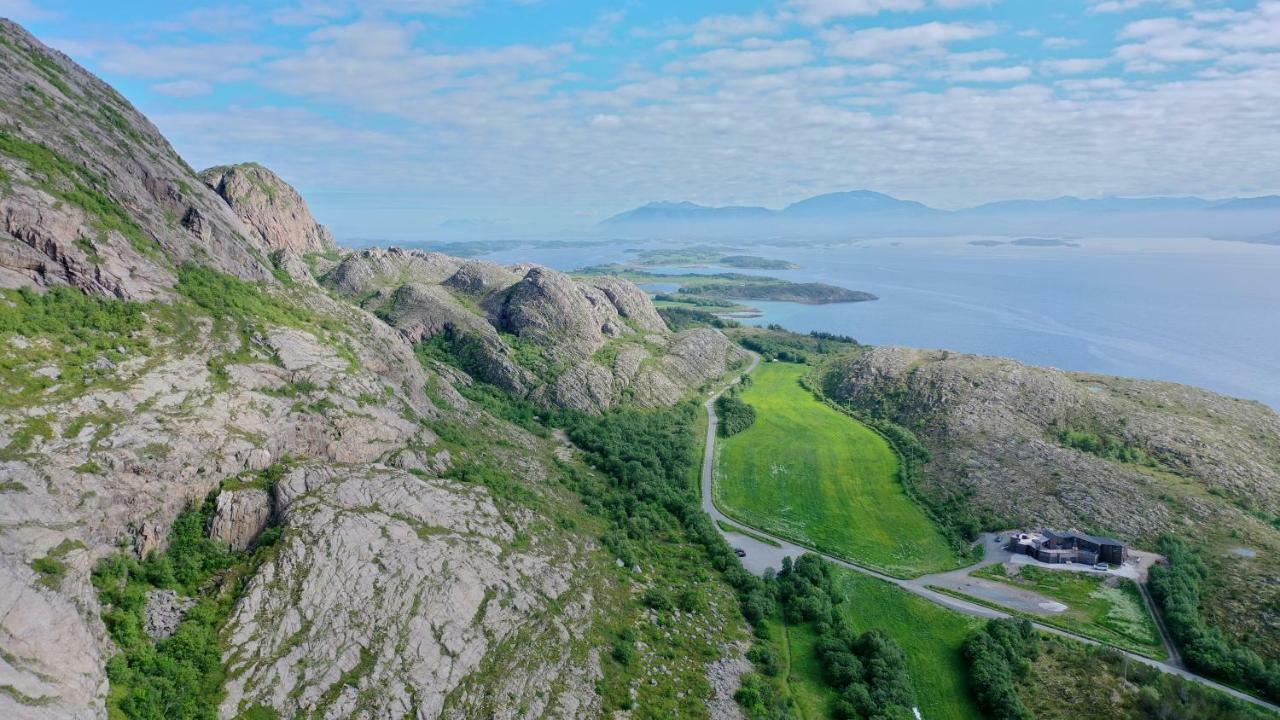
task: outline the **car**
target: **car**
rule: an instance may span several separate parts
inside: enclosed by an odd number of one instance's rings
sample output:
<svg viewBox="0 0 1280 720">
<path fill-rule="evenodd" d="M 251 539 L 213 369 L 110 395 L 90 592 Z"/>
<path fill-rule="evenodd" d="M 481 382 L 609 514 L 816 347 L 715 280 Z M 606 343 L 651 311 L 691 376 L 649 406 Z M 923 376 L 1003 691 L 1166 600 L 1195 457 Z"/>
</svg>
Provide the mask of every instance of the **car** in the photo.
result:
<svg viewBox="0 0 1280 720">
<path fill-rule="evenodd" d="M 1108 564 L 1100 562 L 1101 563 L 1096 563 L 1093 567 L 1093 569 L 1101 571 L 1105 571 L 1109 570 Z"/>
<path fill-rule="evenodd" d="M 745 557 L 746 553 L 745 549 L 739 548 L 734 548 L 734 552 L 736 556 L 740 557 Z"/>
</svg>

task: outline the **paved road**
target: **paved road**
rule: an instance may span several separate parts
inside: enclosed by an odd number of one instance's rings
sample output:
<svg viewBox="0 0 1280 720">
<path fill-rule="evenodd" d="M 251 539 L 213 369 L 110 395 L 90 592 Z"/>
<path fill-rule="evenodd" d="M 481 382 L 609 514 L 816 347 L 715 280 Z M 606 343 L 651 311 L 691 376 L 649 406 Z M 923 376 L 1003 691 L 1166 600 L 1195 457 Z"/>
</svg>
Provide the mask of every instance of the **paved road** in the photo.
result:
<svg viewBox="0 0 1280 720">
<path fill-rule="evenodd" d="M 741 374 L 723 387 L 711 393 L 704 406 L 708 414 L 707 432 L 701 476 L 702 507 L 716 523 L 717 528 L 732 546 L 747 551 L 742 563 L 750 571 L 761 574 L 768 568 L 780 568 L 784 557 L 796 557 L 807 552 L 818 554 L 831 563 L 883 580 L 942 606 L 979 618 L 1009 618 L 1010 614 L 934 591 L 928 588 L 929 576 L 912 579 L 897 578 L 803 546 L 729 518 L 715 505 L 713 484 L 718 421 L 714 406 L 715 400 L 758 366 L 761 358 L 753 352 L 751 363 Z M 1216 689 L 1234 697 L 1280 714 L 1280 707 L 1193 673 L 1183 668 L 1175 648 L 1171 648 L 1171 661 L 1165 663 L 1118 648 L 1112 648 L 1132 659 L 1158 669 Z M 1096 645 L 1098 641 L 1050 626 L 1032 622 L 1039 630 Z M 739 533 L 725 530 L 719 526 L 720 521 L 750 530 L 753 534 L 773 540 L 775 545 Z M 1164 627 L 1157 612 L 1156 617 L 1163 633 Z M 994 541 L 983 536 L 987 544 Z"/>
</svg>

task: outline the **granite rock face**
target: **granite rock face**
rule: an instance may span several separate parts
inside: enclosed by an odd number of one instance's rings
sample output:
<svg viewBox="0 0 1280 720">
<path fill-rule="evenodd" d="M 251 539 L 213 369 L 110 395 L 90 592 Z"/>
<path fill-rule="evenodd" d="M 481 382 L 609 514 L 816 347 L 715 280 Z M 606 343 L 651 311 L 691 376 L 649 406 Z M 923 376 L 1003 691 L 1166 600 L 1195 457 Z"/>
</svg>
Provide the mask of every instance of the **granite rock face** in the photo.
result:
<svg viewBox="0 0 1280 720">
<path fill-rule="evenodd" d="M 157 130 L 116 91 L 8 20 L 0 20 L 0 209 L 0 287 L 71 285 L 101 294 L 140 299 L 163 297 L 174 282 L 174 267 L 195 260 L 248 280 L 271 281 L 271 273 L 263 263 L 267 248 L 221 198 L 204 185 Z"/>
<path fill-rule="evenodd" d="M 570 581 L 579 569 L 578 550 L 549 539 L 534 541 L 534 551 L 511 552 L 524 521 L 504 517 L 484 491 L 443 480 L 424 480 L 396 470 L 372 468 L 357 471 L 321 468 L 296 470 L 280 484 L 286 532 L 282 547 L 254 578 L 228 626 L 232 676 L 221 715 L 230 718 L 246 703 L 273 706 L 285 717 L 439 717 L 449 709 L 450 693 L 485 661 L 488 653 L 522 630 L 532 633 L 522 643 L 558 642 L 561 633 L 579 637 L 590 603 Z M 534 702 L 547 717 L 579 717 L 597 705 L 589 684 L 593 672 L 585 658 L 565 654 L 544 669 L 556 678 L 582 678 L 559 691 L 533 686 L 504 699 L 503 708 Z M 541 622 L 551 603 L 564 604 L 569 612 Z"/>
<path fill-rule="evenodd" d="M 209 532 L 209 537 L 226 543 L 235 550 L 247 550 L 269 524 L 273 515 L 273 502 L 270 494 L 267 490 L 258 488 L 246 488 L 242 489 L 225 490 L 218 495 L 216 502 L 216 509 Z"/>
<path fill-rule="evenodd" d="M 628 399 L 644 406 L 668 405 L 747 358 L 747 354 L 717 331 L 707 329 L 671 334 L 646 293 L 628 281 L 612 277 L 577 279 L 548 268 L 527 264 L 505 267 L 477 260 L 464 261 L 439 254 L 392 248 L 349 253 L 325 279 L 325 284 L 378 312 L 413 344 L 441 337 L 462 358 L 468 372 L 507 391 L 550 405 L 598 413 Z"/>
<path fill-rule="evenodd" d="M 286 250 L 296 254 L 319 253 L 336 250 L 337 246 L 329 230 L 317 223 L 305 201 L 292 187 L 267 168 L 254 162 L 206 169 L 200 173 L 201 180 L 225 200 L 231 208 L 254 232 L 263 245 L 272 251 Z"/>
</svg>

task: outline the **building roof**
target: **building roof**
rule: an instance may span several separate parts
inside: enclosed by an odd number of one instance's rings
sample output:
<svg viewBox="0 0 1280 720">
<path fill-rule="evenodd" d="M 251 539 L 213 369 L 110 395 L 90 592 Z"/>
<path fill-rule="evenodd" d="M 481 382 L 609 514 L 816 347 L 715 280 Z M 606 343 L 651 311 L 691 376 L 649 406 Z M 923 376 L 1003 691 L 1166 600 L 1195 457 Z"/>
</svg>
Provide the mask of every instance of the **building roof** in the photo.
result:
<svg viewBox="0 0 1280 720">
<path fill-rule="evenodd" d="M 1049 529 L 1044 529 L 1043 534 L 1048 538 L 1056 538 L 1084 540 L 1097 545 L 1104 545 L 1125 546 L 1122 541 L 1112 538 L 1101 536 L 1094 536 L 1074 530 L 1063 532 L 1056 531 Z"/>
</svg>

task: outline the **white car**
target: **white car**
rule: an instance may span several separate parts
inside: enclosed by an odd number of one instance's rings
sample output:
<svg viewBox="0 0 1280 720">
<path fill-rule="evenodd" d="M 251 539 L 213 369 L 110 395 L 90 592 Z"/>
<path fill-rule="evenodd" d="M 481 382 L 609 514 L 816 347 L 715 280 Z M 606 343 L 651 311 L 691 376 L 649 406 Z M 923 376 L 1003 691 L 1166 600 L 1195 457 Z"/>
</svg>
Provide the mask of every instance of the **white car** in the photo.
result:
<svg viewBox="0 0 1280 720">
<path fill-rule="evenodd" d="M 1110 569 L 1107 563 L 1096 563 L 1092 568 L 1099 571 L 1106 571 Z"/>
</svg>

